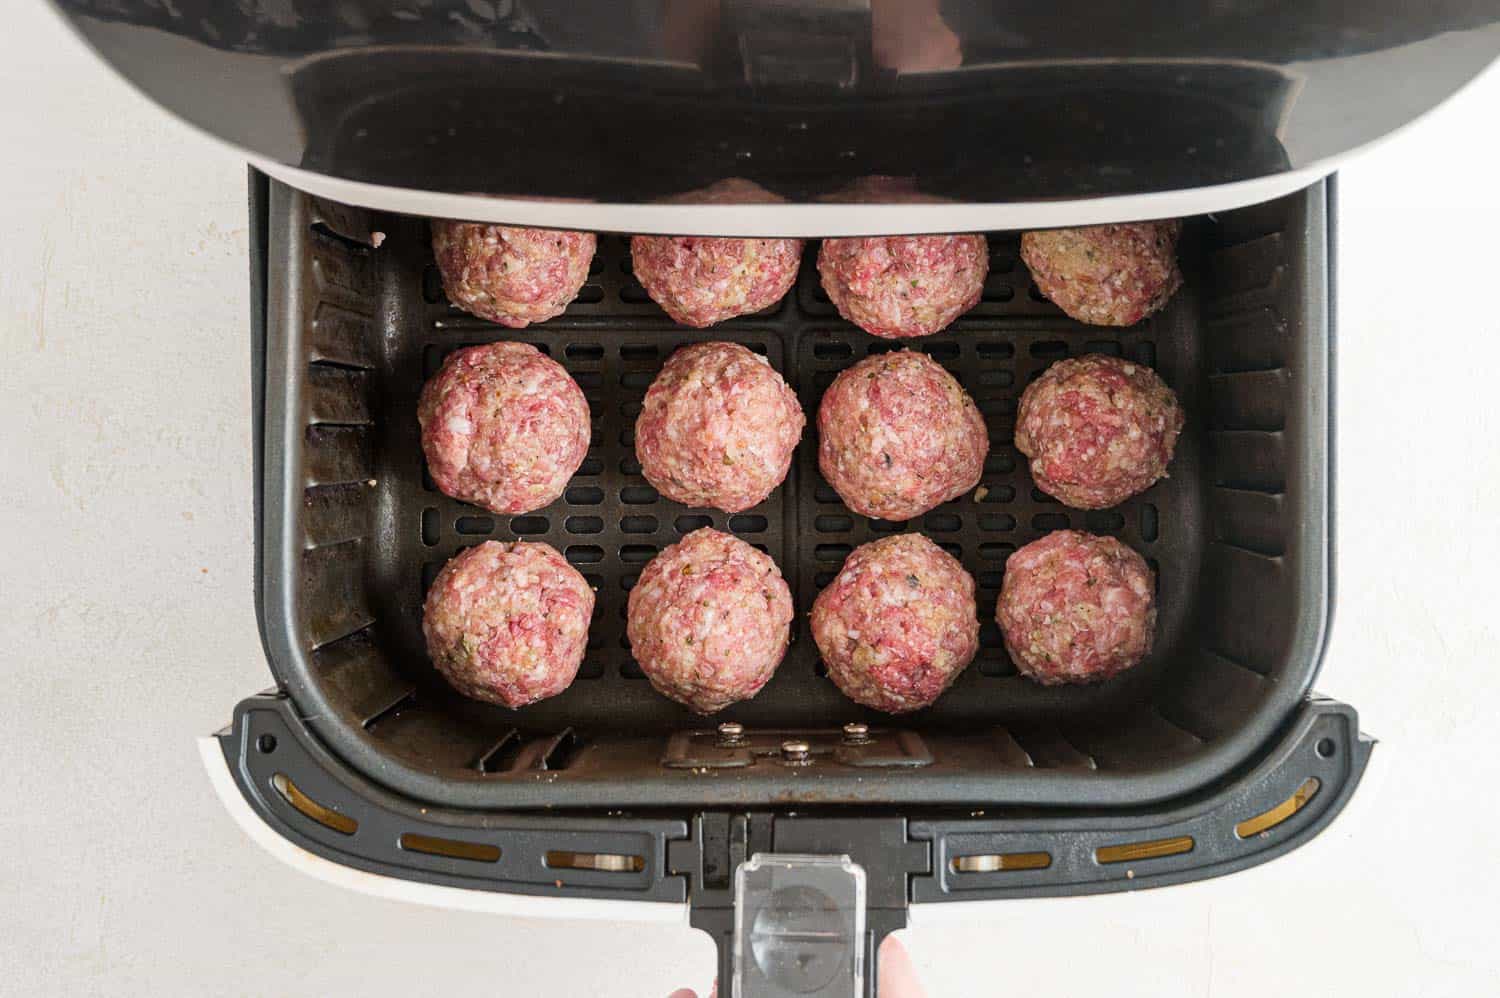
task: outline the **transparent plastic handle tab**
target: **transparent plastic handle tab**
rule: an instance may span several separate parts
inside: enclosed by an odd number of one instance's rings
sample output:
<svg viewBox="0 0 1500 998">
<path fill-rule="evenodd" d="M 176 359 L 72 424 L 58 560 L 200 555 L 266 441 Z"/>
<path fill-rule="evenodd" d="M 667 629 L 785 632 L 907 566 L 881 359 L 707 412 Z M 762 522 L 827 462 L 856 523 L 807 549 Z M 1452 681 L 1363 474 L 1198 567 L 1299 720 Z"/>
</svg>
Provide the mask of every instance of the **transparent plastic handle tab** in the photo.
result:
<svg viewBox="0 0 1500 998">
<path fill-rule="evenodd" d="M 866 874 L 862 867 L 844 856 L 757 853 L 738 867 L 735 877 L 734 995 L 738 998 L 783 998 L 787 996 L 822 996 L 842 998 L 862 994 L 865 975 Z"/>
</svg>

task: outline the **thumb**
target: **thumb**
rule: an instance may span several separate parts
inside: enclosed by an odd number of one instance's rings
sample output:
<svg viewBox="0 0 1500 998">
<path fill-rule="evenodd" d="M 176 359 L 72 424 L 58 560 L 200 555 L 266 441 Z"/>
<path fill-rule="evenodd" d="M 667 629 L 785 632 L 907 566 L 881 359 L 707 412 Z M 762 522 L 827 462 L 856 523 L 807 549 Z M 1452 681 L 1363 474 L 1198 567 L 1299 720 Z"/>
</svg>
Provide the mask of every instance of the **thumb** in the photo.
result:
<svg viewBox="0 0 1500 998">
<path fill-rule="evenodd" d="M 888 936 L 879 947 L 878 958 L 878 998 L 926 998 L 926 993 L 919 981 L 913 964 L 903 944 L 894 936 Z"/>
</svg>

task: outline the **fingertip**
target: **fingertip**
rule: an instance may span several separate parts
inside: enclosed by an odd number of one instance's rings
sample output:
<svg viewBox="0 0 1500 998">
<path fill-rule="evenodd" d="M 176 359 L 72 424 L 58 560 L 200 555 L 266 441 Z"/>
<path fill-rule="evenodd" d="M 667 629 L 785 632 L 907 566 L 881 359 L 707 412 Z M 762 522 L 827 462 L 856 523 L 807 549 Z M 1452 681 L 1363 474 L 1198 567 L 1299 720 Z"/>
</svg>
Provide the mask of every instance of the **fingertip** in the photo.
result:
<svg viewBox="0 0 1500 998">
<path fill-rule="evenodd" d="M 926 993 L 917 977 L 915 968 L 906 949 L 899 939 L 892 935 L 883 940 L 878 951 L 878 978 L 880 998 L 926 998 Z"/>
</svg>

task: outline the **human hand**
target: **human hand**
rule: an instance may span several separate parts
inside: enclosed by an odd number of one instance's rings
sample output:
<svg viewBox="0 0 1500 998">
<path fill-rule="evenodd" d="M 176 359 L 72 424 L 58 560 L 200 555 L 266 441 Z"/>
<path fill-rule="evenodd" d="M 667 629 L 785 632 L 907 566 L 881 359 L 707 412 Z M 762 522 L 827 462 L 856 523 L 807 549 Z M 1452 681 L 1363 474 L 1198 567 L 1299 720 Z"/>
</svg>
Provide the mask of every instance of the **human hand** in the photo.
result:
<svg viewBox="0 0 1500 998">
<path fill-rule="evenodd" d="M 915 968 L 903 944 L 893 936 L 887 936 L 879 948 L 878 959 L 878 998 L 926 998 L 926 993 L 917 976 Z"/>
</svg>

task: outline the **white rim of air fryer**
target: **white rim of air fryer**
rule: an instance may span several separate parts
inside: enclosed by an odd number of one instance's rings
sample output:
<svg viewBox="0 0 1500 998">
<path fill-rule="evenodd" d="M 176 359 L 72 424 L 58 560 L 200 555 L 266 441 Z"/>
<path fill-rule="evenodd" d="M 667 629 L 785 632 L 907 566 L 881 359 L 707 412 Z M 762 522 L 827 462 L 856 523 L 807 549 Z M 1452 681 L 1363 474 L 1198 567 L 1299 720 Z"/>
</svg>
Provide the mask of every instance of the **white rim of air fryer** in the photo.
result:
<svg viewBox="0 0 1500 998">
<path fill-rule="evenodd" d="M 1342 157 L 1316 163 L 1304 168 L 1245 181 L 1165 192 L 1046 202 L 867 204 L 692 205 L 607 203 L 590 201 L 523 199 L 444 193 L 346 180 L 252 156 L 250 161 L 260 171 L 313 196 L 367 208 L 420 216 L 528 226 L 628 233 L 668 234 L 687 233 L 745 237 L 790 237 L 807 238 L 1035 229 L 1201 215 L 1269 201 L 1305 188 L 1334 171 Z"/>
</svg>

